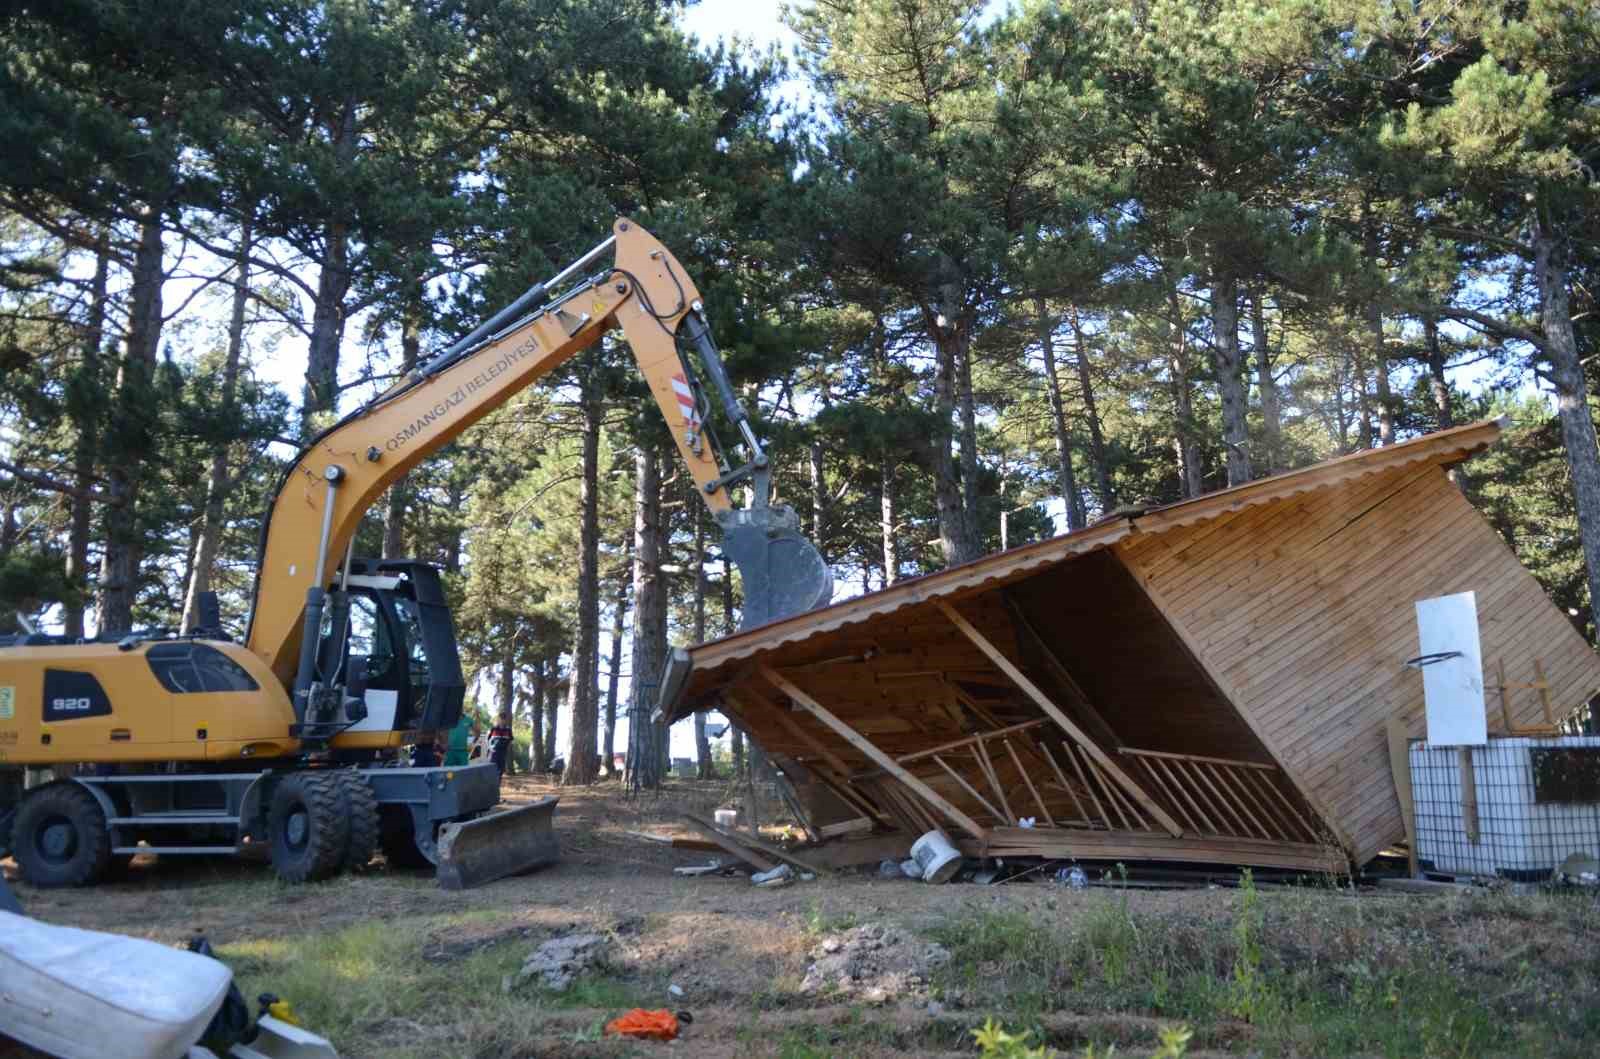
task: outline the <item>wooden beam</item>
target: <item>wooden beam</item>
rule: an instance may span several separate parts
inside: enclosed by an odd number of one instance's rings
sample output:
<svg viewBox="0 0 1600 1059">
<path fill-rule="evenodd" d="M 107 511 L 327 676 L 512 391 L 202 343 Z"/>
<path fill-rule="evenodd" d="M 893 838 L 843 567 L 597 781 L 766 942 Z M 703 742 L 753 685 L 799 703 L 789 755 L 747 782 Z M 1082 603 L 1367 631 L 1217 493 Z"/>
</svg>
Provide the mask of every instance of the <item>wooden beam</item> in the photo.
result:
<svg viewBox="0 0 1600 1059">
<path fill-rule="evenodd" d="M 841 777 L 847 777 L 851 771 L 848 765 L 815 737 L 803 729 L 780 704 L 765 701 L 756 693 L 746 688 L 740 690 L 739 695 L 751 694 L 760 703 L 779 725 L 795 739 L 820 758 Z M 734 706 L 736 714 L 742 717 L 746 710 L 736 694 L 729 692 L 724 697 Z M 749 732 L 749 726 L 745 723 L 744 728 Z"/>
<path fill-rule="evenodd" d="M 981 771 L 986 777 L 1008 819 L 1007 826 L 1016 826 L 1017 817 L 1012 810 L 983 742 L 973 743 L 971 749 Z"/>
<path fill-rule="evenodd" d="M 1155 759 L 1161 770 L 1181 797 L 1194 811 L 1204 830 L 1213 834 L 1219 834 L 1219 830 L 1185 786 L 1186 776 L 1180 778 L 1181 774 L 1174 771 L 1182 766 L 1184 762 L 1175 762 L 1170 768 L 1166 759 Z"/>
<path fill-rule="evenodd" d="M 1477 787 L 1471 747 L 1463 746 L 1458 749 L 1461 803 L 1464 829 L 1470 844 L 1477 845 L 1480 841 L 1480 826 Z"/>
<path fill-rule="evenodd" d="M 875 826 L 875 822 L 869 817 L 863 816 L 849 820 L 827 825 L 820 826 L 817 830 L 820 839 L 826 839 L 859 832 L 871 832 Z"/>
<path fill-rule="evenodd" d="M 994 644 L 947 602 L 939 599 L 936 604 L 950 621 L 970 640 L 1048 716 L 1073 738 L 1082 748 L 1166 830 L 1174 837 L 1181 836 L 1183 829 L 1095 743 L 1075 724 L 1024 674 Z"/>
<path fill-rule="evenodd" d="M 1055 827 L 1055 822 L 1035 785 L 1023 766 L 1019 756 L 1009 740 L 1002 740 L 1004 745 L 1025 785 L 1026 785 L 1047 825 L 1051 827 Z"/>
<path fill-rule="evenodd" d="M 1213 782 L 1207 771 L 1214 767 L 1204 764 L 1196 764 L 1192 766 L 1194 772 L 1215 798 L 1219 819 L 1225 816 L 1232 820 L 1233 824 L 1240 829 L 1233 834 L 1243 837 L 1250 837 L 1247 825 L 1235 809 L 1231 801 Z M 1270 834 L 1263 837 L 1270 839 Z"/>
<path fill-rule="evenodd" d="M 1016 626 L 1032 644 L 1049 671 L 1074 700 L 1074 705 L 1081 710 L 1098 729 L 1108 745 L 1121 748 L 1121 741 L 1114 729 L 1096 708 L 1072 675 L 1025 615 L 1021 607 L 1008 591 L 1002 589 L 1000 594 L 1008 609 Z"/>
<path fill-rule="evenodd" d="M 858 810 L 881 821 L 888 822 L 887 814 L 851 789 L 848 781 L 849 769 L 847 765 L 815 737 L 802 729 L 781 705 L 767 701 L 751 689 L 743 688 L 739 694 L 749 694 L 766 709 L 764 715 L 770 715 L 794 738 L 818 756 L 826 767 L 811 766 L 817 777 L 837 797 Z M 744 704 L 730 692 L 723 697 L 734 708 L 729 712 L 741 721 L 741 727 L 748 733 L 751 726 L 743 722 Z"/>
<path fill-rule="evenodd" d="M 1086 753 L 1083 753 L 1084 761 L 1091 776 L 1099 783 L 1108 803 L 1112 808 L 1125 830 L 1135 830 L 1130 823 L 1122 802 L 1117 799 L 1113 786 L 1106 778 L 1104 773 L 1097 768 L 1095 760 Z M 1078 748 L 1082 752 L 1082 747 Z"/>
<path fill-rule="evenodd" d="M 1535 686 L 1540 699 L 1546 726 L 1557 727 L 1557 722 L 1553 712 L 1549 691 L 1550 686 L 1546 677 L 1540 658 L 1535 657 L 1533 664 L 1536 679 Z"/>
<path fill-rule="evenodd" d="M 1110 816 L 1106 811 L 1095 788 L 1090 782 L 1075 751 L 1072 741 L 1063 741 L 1062 750 L 1072 764 L 1083 788 L 1088 794 L 1094 806 L 1096 812 L 1107 829 L 1113 828 Z"/>
<path fill-rule="evenodd" d="M 684 813 L 683 818 L 709 837 L 713 834 L 727 838 L 731 841 L 750 847 L 778 860 L 786 861 L 804 870 L 819 873 L 822 869 L 810 862 L 763 840 L 744 835 L 728 835 L 719 829 L 712 823 L 692 814 Z"/>
<path fill-rule="evenodd" d="M 1230 777 L 1230 771 L 1226 767 L 1204 766 L 1210 769 L 1216 777 L 1219 784 L 1228 790 L 1231 795 L 1239 798 L 1238 808 L 1263 838 L 1270 840 L 1274 837 L 1252 809 L 1255 804 L 1255 799 L 1249 795 L 1247 790 L 1238 785 L 1240 781 Z M 1240 791 L 1245 792 L 1241 797 Z"/>
<path fill-rule="evenodd" d="M 758 670 L 766 680 L 848 742 L 974 837 L 981 841 L 986 839 L 988 833 L 974 820 L 896 762 L 869 740 L 829 711 L 807 693 L 771 667 L 763 664 Z"/>
<path fill-rule="evenodd" d="M 1313 842 L 1321 840 L 1322 836 L 1305 819 L 1294 805 L 1291 799 L 1273 781 L 1275 773 L 1254 773 L 1244 775 L 1250 775 L 1261 783 L 1265 785 L 1270 794 L 1276 798 L 1279 804 L 1289 812 L 1304 832 Z"/>
<path fill-rule="evenodd" d="M 977 733 L 971 736 L 897 758 L 900 763 L 904 764 L 920 759 L 963 747 L 969 743 L 999 738 L 1050 723 L 1047 718 L 1039 718 L 993 730 Z"/>
<path fill-rule="evenodd" d="M 1201 830 L 1196 821 L 1190 814 L 1180 798 L 1168 786 L 1166 781 L 1157 770 L 1155 762 L 1151 759 L 1145 758 L 1136 758 L 1144 768 L 1149 777 L 1184 818 L 1189 830 L 1197 832 Z"/>
<path fill-rule="evenodd" d="M 1125 755 L 1221 765 L 1232 767 L 1251 768 L 1268 771 L 1276 771 L 1278 767 L 1272 764 L 1191 754 L 1158 751 L 1127 747 L 1121 747 L 1118 752 Z"/>
<path fill-rule="evenodd" d="M 1011 821 L 1000 810 L 996 808 L 957 772 L 940 757 L 935 755 L 933 760 L 959 784 L 962 788 L 999 821 L 1002 826 L 1011 826 Z"/>
<path fill-rule="evenodd" d="M 1391 771 L 1400 807 L 1407 846 L 1409 871 L 1414 878 L 1420 874 L 1417 845 L 1415 809 L 1411 776 L 1409 765 L 1409 728 L 1397 712 L 1386 719 L 1386 729 Z M 1504 708 L 1504 690 L 1502 686 L 1502 705 Z M 1503 669 L 1500 676 L 1503 684 Z M 1507 719 L 1509 727 L 1509 713 Z"/>
<path fill-rule="evenodd" d="M 777 866 L 775 862 L 766 859 L 748 846 L 749 839 L 743 836 L 737 839 L 728 836 L 715 827 L 700 820 L 686 813 L 683 818 L 694 829 L 702 834 L 708 840 L 728 853 L 761 871 L 768 871 Z"/>
<path fill-rule="evenodd" d="M 1284 868 L 1345 873 L 1349 867 L 1337 849 L 1313 843 L 1288 843 L 1227 836 L 1205 837 L 1190 834 L 1176 839 L 1159 832 L 1112 832 L 1048 829 L 995 828 L 987 846 L 980 849 L 965 839 L 955 839 L 957 846 L 970 855 L 1006 855 L 1095 860 L 1161 860 Z"/>
<path fill-rule="evenodd" d="M 1088 816 L 1088 811 L 1077 793 L 1073 791 L 1064 773 L 1049 750 L 1047 745 L 1041 740 L 1038 745 L 1055 774 L 1061 787 L 1074 802 L 1074 807 L 1083 823 L 1092 826 L 1092 821 Z"/>
</svg>

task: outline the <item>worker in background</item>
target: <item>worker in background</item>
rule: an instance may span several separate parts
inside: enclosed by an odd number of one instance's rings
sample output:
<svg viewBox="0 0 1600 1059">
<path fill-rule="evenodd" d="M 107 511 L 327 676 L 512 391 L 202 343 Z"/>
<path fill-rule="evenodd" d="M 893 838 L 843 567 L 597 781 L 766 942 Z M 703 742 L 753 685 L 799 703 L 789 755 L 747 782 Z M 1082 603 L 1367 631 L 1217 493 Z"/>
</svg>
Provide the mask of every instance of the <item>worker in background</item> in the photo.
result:
<svg viewBox="0 0 1600 1059">
<path fill-rule="evenodd" d="M 447 766 L 463 766 L 469 763 L 474 723 L 470 715 L 464 710 L 457 725 L 450 730 L 449 737 L 443 764 Z"/>
<path fill-rule="evenodd" d="M 509 753 L 513 737 L 510 717 L 502 713 L 489 731 L 489 756 L 502 776 L 506 773 Z"/>
</svg>

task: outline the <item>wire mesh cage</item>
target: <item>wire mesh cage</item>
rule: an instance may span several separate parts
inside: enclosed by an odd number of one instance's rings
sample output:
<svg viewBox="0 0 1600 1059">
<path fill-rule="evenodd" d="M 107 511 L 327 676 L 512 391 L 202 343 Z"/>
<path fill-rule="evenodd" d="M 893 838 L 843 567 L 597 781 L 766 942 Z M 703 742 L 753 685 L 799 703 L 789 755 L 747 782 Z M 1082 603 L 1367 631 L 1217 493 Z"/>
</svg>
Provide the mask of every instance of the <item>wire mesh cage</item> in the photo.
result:
<svg viewBox="0 0 1600 1059">
<path fill-rule="evenodd" d="M 1432 746 L 1423 741 L 1410 744 L 1409 755 L 1415 807 L 1418 856 L 1424 868 L 1446 874 L 1500 877 L 1518 881 L 1545 881 L 1575 854 L 1587 859 L 1600 858 L 1600 736 L 1566 736 L 1546 738 L 1496 738 L 1478 747 Z"/>
</svg>

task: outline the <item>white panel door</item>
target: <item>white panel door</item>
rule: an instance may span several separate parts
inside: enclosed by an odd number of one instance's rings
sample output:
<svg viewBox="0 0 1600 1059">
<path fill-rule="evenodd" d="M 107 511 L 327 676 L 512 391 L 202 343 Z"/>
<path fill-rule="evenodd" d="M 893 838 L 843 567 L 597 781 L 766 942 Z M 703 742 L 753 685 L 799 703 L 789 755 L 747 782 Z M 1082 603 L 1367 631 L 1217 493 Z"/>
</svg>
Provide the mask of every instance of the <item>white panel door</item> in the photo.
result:
<svg viewBox="0 0 1600 1059">
<path fill-rule="evenodd" d="M 1416 601 L 1421 671 L 1423 675 L 1427 725 L 1427 740 L 1431 745 L 1478 746 L 1488 742 L 1484 684 L 1475 593 L 1467 592 Z"/>
</svg>

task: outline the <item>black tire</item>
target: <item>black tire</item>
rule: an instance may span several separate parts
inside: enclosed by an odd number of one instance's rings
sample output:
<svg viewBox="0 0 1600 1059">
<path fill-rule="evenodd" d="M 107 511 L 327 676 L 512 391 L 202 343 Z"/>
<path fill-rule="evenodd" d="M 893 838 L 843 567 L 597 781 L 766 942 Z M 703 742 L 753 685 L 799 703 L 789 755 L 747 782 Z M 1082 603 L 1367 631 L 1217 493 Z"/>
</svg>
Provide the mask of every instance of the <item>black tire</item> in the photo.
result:
<svg viewBox="0 0 1600 1059">
<path fill-rule="evenodd" d="M 15 807 L 2 807 L 0 811 L 0 859 L 10 855 L 11 851 L 13 827 L 16 811 Z"/>
<path fill-rule="evenodd" d="M 380 837 L 383 854 L 388 865 L 392 868 L 431 868 L 433 863 L 421 852 L 416 843 L 411 813 L 405 805 L 386 805 L 381 808 L 380 821 Z"/>
<path fill-rule="evenodd" d="M 379 839 L 379 806 L 375 795 L 369 783 L 358 769 L 339 772 L 346 799 L 349 833 L 346 853 L 343 864 L 346 869 L 353 871 L 364 869 L 372 860 L 377 850 Z"/>
<path fill-rule="evenodd" d="M 26 881 L 41 888 L 86 886 L 101 879 L 111 859 L 111 840 L 104 813 L 95 797 L 79 784 L 63 780 L 33 790 L 24 797 L 13 822 L 13 854 Z"/>
<path fill-rule="evenodd" d="M 349 830 L 345 793 L 337 772 L 294 772 L 279 780 L 273 791 L 268 813 L 268 828 L 272 863 L 277 876 L 290 884 L 316 881 L 336 875 L 344 861 L 348 846 Z"/>
</svg>

